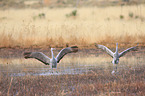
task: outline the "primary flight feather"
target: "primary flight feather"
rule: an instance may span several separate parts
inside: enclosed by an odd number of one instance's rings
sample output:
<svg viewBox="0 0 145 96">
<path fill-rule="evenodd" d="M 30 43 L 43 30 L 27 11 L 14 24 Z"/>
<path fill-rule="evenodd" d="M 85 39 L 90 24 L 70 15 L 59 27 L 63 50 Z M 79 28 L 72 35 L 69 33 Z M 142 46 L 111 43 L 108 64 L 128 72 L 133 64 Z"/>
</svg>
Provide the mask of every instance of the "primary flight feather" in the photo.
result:
<svg viewBox="0 0 145 96">
<path fill-rule="evenodd" d="M 57 58 L 54 57 L 53 52 L 54 48 L 51 48 L 51 52 L 52 58 L 50 58 L 41 52 L 24 52 L 24 58 L 27 58 L 25 59 L 30 58 L 34 58 L 40 61 L 46 65 L 50 65 L 51 68 L 56 68 L 57 67 L 57 63 L 61 62 L 60 61 L 66 54 L 76 52 L 78 51 L 78 47 L 76 46 L 71 46 L 73 47 L 68 47 L 61 50 L 56 57 Z"/>
<path fill-rule="evenodd" d="M 116 43 L 116 51 L 114 52 L 113 53 L 110 49 L 103 45 L 96 44 L 95 46 L 107 52 L 113 59 L 112 63 L 114 64 L 112 65 L 116 64 L 118 64 L 119 62 L 119 58 L 123 56 L 128 52 L 137 48 L 138 45 L 134 47 L 129 48 L 125 50 L 120 53 L 118 51 L 118 43 Z M 115 71 L 115 69 L 116 69 L 117 72 L 117 65 L 116 66 L 116 68 L 115 68 L 113 68 L 112 75 Z"/>
</svg>

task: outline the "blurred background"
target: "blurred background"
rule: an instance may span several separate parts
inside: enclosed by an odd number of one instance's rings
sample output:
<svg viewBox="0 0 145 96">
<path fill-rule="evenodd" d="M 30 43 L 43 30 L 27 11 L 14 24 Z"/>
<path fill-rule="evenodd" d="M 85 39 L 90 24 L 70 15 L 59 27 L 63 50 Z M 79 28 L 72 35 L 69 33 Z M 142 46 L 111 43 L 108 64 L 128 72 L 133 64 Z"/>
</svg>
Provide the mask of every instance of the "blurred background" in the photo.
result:
<svg viewBox="0 0 145 96">
<path fill-rule="evenodd" d="M 136 45 L 138 42 L 141 46 L 145 46 L 145 27 L 144 29 L 145 23 L 145 13 L 144 15 L 145 9 L 145 0 L 0 0 L 0 36 L 2 37 L 0 40 L 0 47 L 9 47 L 13 48 L 17 47 L 24 48 L 37 47 L 41 48 L 52 47 L 64 47 L 68 46 L 77 45 L 80 47 L 93 47 L 94 43 L 98 43 L 106 45 L 108 44 L 112 47 L 114 47 L 115 43 L 118 42 L 120 47 L 128 47 Z"/>
<path fill-rule="evenodd" d="M 123 6 L 124 5 L 141 4 L 145 3 L 145 0 L 0 0 L 0 7 L 3 8 L 11 8 L 9 7 L 16 8 L 24 8 L 29 7 L 34 8 L 45 7 L 43 6 L 48 7 L 52 7 L 50 8 L 57 7 L 86 7 L 91 6 L 89 7 L 96 6 L 104 7 L 109 6 L 114 6 L 118 5 L 121 6 L 119 5 Z"/>
</svg>

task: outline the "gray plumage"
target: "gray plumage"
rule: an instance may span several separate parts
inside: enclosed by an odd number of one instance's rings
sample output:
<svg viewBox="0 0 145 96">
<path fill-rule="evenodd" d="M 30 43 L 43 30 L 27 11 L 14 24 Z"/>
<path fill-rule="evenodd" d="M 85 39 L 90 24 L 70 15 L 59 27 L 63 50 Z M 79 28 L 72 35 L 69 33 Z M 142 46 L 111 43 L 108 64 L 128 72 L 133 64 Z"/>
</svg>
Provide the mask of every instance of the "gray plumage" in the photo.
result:
<svg viewBox="0 0 145 96">
<path fill-rule="evenodd" d="M 128 52 L 137 48 L 138 45 L 134 47 L 129 48 L 125 50 L 120 53 L 118 51 L 118 43 L 116 43 L 116 51 L 114 52 L 113 53 L 110 49 L 103 45 L 96 44 L 95 46 L 107 52 L 113 59 L 112 63 L 114 64 L 112 65 L 116 64 L 118 64 L 119 62 L 119 58 L 123 56 Z M 116 69 L 117 72 L 117 65 L 116 66 L 116 68 L 115 68 L 113 68 L 112 75 L 115 71 L 115 69 Z"/>
<path fill-rule="evenodd" d="M 50 65 L 51 68 L 56 68 L 57 67 L 57 63 L 59 63 L 62 58 L 67 54 L 69 53 L 76 52 L 78 51 L 78 47 L 76 46 L 71 46 L 73 47 L 69 47 L 62 49 L 56 57 L 57 58 L 54 57 L 53 52 L 54 48 L 51 48 L 51 52 L 52 58 L 47 57 L 46 55 L 41 52 L 24 52 L 24 58 L 27 58 L 25 59 L 30 58 L 34 58 L 42 62 L 46 65 Z"/>
</svg>

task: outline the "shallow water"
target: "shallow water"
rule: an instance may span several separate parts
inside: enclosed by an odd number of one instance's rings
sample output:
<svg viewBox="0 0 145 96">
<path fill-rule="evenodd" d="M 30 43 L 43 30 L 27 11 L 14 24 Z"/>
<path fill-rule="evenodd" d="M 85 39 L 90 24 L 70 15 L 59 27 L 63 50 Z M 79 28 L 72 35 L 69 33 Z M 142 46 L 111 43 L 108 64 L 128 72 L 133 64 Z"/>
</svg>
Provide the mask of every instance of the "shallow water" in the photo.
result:
<svg viewBox="0 0 145 96">
<path fill-rule="evenodd" d="M 76 57 L 65 57 L 65 58 L 59 65 L 58 63 L 57 69 L 50 69 L 49 66 L 45 65 L 38 61 L 34 59 L 31 59 L 27 60 L 23 58 L 17 59 L 10 59 L 6 60 L 4 59 L 5 61 L 9 61 L 8 63 L 4 64 L 1 61 L 0 68 L 0 75 L 16 76 L 43 76 L 60 75 L 69 75 L 82 74 L 86 74 L 94 69 L 101 70 L 109 70 L 110 74 L 113 69 L 113 65 L 111 62 L 111 60 L 113 59 L 106 55 L 107 56 L 101 56 L 97 57 L 93 55 L 93 56 L 86 57 L 82 56 L 78 58 Z M 121 69 L 127 70 L 130 68 L 136 68 L 140 66 L 140 65 L 144 65 L 144 55 L 134 56 L 131 55 L 131 56 L 121 58 L 119 63 L 118 66 L 118 70 L 123 70 Z"/>
<path fill-rule="evenodd" d="M 88 72 L 89 72 L 90 68 L 74 68 L 62 69 L 56 70 L 58 69 L 52 70 L 54 69 L 50 69 L 48 70 L 47 68 L 48 71 L 43 71 L 45 70 L 46 70 L 46 68 L 42 69 L 44 68 L 40 68 L 39 70 L 44 70 L 42 71 L 36 72 L 31 72 L 27 73 L 29 72 L 14 73 L 13 72 L 8 74 L 11 76 L 29 76 L 27 75 L 34 76 L 42 76 L 57 75 L 67 75 L 72 74 L 70 75 L 80 74 L 84 74 Z"/>
<path fill-rule="evenodd" d="M 1 72 L 8 75 L 9 76 L 13 77 L 17 76 L 15 77 L 20 76 L 50 76 L 54 75 L 52 76 L 59 75 L 71 75 L 82 74 L 86 74 L 90 72 L 93 72 L 91 71 L 95 69 L 100 70 L 105 70 L 103 69 L 108 70 L 109 70 L 111 74 L 113 67 L 114 66 L 112 66 L 107 69 L 104 68 L 99 66 L 86 66 L 88 67 L 74 68 L 71 67 L 65 68 L 52 69 L 48 68 L 27 68 L 27 71 L 20 71 L 22 72 L 18 71 L 8 71 L 4 70 L 2 71 L 1 69 Z M 125 66 L 124 66 L 120 65 L 122 66 L 118 66 L 118 73 L 120 69 L 128 70 L 130 68 Z M 138 67 L 133 67 L 136 68 Z M 29 71 L 30 70 L 32 71 Z"/>
</svg>

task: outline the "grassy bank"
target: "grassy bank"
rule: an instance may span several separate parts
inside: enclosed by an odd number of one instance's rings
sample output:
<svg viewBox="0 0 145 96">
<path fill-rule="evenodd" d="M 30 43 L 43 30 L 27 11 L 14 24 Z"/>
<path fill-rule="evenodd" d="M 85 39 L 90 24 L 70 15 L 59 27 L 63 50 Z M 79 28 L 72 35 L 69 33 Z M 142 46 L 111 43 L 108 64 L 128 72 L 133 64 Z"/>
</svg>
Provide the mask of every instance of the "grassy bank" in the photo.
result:
<svg viewBox="0 0 145 96">
<path fill-rule="evenodd" d="M 117 41 L 122 47 L 127 46 L 133 46 L 137 44 L 135 43 L 140 43 L 143 47 L 145 44 L 145 27 L 144 29 L 145 23 L 144 24 L 145 18 L 145 16 L 143 12 L 145 11 L 145 6 L 143 5 L 140 5 L 136 6 L 122 6 L 124 7 L 117 6 L 101 8 L 96 7 L 88 8 L 81 8 L 77 9 L 76 14 L 72 16 L 72 12 L 76 9 L 70 8 L 59 8 L 61 9 L 55 8 L 51 9 L 45 8 L 34 10 L 36 9 L 24 9 L 16 10 L 12 9 L 4 10 L 0 10 L 0 15 L 1 13 L 0 20 L 1 21 L 0 28 L 0 37 L 1 35 L 0 43 L 0 47 L 15 47 L 28 48 L 33 46 L 34 47 L 43 47 L 47 46 L 54 47 L 63 47 L 73 45 L 78 45 L 81 47 L 88 46 L 92 46 L 92 44 L 96 43 L 100 43 L 106 45 L 111 43 L 114 48 L 114 45 Z"/>
</svg>

